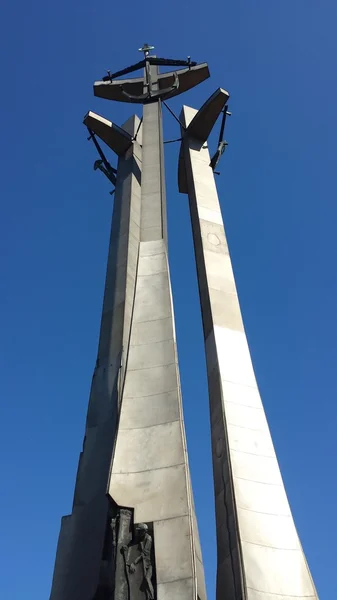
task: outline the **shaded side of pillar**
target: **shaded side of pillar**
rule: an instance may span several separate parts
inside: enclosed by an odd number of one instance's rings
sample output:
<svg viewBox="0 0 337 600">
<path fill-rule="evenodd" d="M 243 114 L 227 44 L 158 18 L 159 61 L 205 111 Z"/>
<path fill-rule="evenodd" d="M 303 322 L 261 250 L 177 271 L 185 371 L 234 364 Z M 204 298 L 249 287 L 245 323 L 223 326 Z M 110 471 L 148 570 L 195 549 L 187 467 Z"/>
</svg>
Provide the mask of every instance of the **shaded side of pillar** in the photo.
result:
<svg viewBox="0 0 337 600">
<path fill-rule="evenodd" d="M 162 111 L 161 102 L 145 105 L 143 106 L 143 144 L 145 151 L 143 155 L 142 184 L 142 192 L 141 241 L 154 240 L 158 240 L 163 239 L 167 242 L 166 219 L 166 198 L 165 181 L 162 126 Z"/>
<path fill-rule="evenodd" d="M 114 203 L 98 353 L 91 389 L 83 448 L 79 462 L 72 513 L 62 519 L 50 600 L 93 600 L 104 568 L 103 548 L 109 510 L 109 501 L 107 495 L 110 468 L 116 436 L 120 399 L 127 361 L 139 250 L 140 222 L 141 147 L 136 141 L 123 158 L 119 158 L 117 181 Z M 139 124 L 139 119 L 133 116 L 123 127 L 134 136 Z"/>
<path fill-rule="evenodd" d="M 218 556 L 217 577 L 217 600 L 292 600 L 296 599 L 317 600 L 317 595 L 294 524 L 257 385 L 244 328 L 222 217 L 207 145 L 185 135 L 183 145 L 184 156 L 203 322 L 210 403 Z M 181 120 L 187 126 L 198 111 L 184 106 Z"/>
<path fill-rule="evenodd" d="M 159 103 L 144 106 L 142 161 L 142 199 L 140 244 L 135 301 L 131 330 L 130 347 L 121 406 L 119 428 L 110 481 L 110 495 L 119 506 L 131 506 L 134 510 L 134 523 L 153 523 L 157 600 L 205 600 L 205 588 L 201 553 L 194 513 L 183 418 L 171 288 L 166 241 L 166 220 L 164 175 L 162 167 L 163 157 L 163 147 L 161 133 L 161 108 Z"/>
</svg>

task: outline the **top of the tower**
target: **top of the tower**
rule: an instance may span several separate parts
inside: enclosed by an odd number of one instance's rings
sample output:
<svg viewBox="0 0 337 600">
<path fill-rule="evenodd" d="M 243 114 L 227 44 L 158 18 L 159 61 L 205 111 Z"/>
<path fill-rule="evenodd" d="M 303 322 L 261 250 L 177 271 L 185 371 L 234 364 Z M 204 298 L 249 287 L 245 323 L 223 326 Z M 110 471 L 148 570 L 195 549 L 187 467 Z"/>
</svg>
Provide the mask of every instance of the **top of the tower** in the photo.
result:
<svg viewBox="0 0 337 600">
<path fill-rule="evenodd" d="M 198 64 L 189 57 L 185 60 L 168 59 L 150 55 L 150 51 L 155 47 L 145 43 L 139 51 L 144 53 L 144 59 L 135 64 L 114 73 L 109 72 L 101 80 L 94 83 L 94 96 L 111 100 L 144 104 L 167 99 L 180 94 L 194 87 L 209 77 L 210 75 L 207 63 Z M 143 77 L 129 79 L 118 79 L 141 69 L 143 69 Z M 184 67 L 177 70 L 159 74 L 159 66 Z"/>
<path fill-rule="evenodd" d="M 144 57 L 146 58 L 151 50 L 155 49 L 155 47 L 153 46 L 151 46 L 146 43 L 145 43 L 142 48 L 139 48 L 138 52 L 142 52 L 144 53 Z"/>
</svg>

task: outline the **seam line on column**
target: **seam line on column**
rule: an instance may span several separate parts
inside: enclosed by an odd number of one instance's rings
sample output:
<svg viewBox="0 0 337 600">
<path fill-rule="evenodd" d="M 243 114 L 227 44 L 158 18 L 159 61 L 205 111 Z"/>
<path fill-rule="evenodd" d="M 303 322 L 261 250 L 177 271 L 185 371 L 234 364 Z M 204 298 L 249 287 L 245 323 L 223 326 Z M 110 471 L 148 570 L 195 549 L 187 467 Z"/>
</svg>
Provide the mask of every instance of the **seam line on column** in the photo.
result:
<svg viewBox="0 0 337 600">
<path fill-rule="evenodd" d="M 221 289 L 220 287 L 216 287 L 208 285 L 208 289 L 211 291 L 218 291 L 226 295 L 238 298 L 238 296 L 237 292 L 233 292 Z M 212 298 L 210 304 L 211 304 L 211 308 L 212 314 L 214 309 L 212 300 Z M 233 330 L 238 331 L 242 332 L 240 331 L 242 330 L 235 329 Z M 216 274 L 210 274 L 216 276 L 218 277 L 218 275 Z M 240 313 L 240 317 L 242 318 L 241 311 Z M 233 328 L 227 327 L 225 327 L 231 329 Z M 208 281 L 208 276 L 207 278 L 207 283 Z"/>
<path fill-rule="evenodd" d="M 229 446 L 230 450 L 231 451 L 248 455 L 261 457 L 262 458 L 276 458 L 276 455 L 268 455 L 260 454 L 252 452 L 242 451 L 243 450 L 238 450 Z"/>
<path fill-rule="evenodd" d="M 173 335 L 169 338 L 168 338 L 161 340 L 149 342 L 147 342 L 140 344 L 130 344 L 131 347 L 135 347 L 135 348 L 148 345 L 157 344 L 165 342 L 172 341 L 174 344 L 174 340 Z"/>
<path fill-rule="evenodd" d="M 270 545 L 252 542 L 244 539 L 242 539 L 243 542 L 247 544 L 268 548 L 270 548 L 276 550 L 289 551 L 294 552 L 298 552 L 301 550 L 300 547 L 296 548 L 291 548 L 277 547 Z"/>
<path fill-rule="evenodd" d="M 135 427 L 119 427 L 120 432 L 121 431 L 140 430 L 152 427 L 156 427 L 160 425 L 164 425 L 169 423 L 173 423 L 180 422 L 180 420 L 178 417 L 177 419 L 173 419 L 166 421 L 149 425 L 147 425 L 139 427 L 133 426 Z"/>
<path fill-rule="evenodd" d="M 125 396 L 125 398 L 132 399 L 142 398 L 146 398 L 155 396 L 159 396 L 164 394 L 173 392 L 177 390 L 177 388 L 176 386 L 173 390 L 169 390 L 164 392 L 160 392 L 158 393 L 145 395 L 137 396 Z"/>
<path fill-rule="evenodd" d="M 248 427 L 243 426 L 239 425 L 237 425 L 228 421 L 227 420 L 227 425 L 231 425 L 237 427 L 241 429 L 245 429 L 247 430 L 263 432 L 267 430 L 264 429 L 260 429 Z M 269 427 L 268 430 L 269 432 Z"/>
<path fill-rule="evenodd" d="M 252 512 L 259 514 L 267 515 L 271 516 L 284 517 L 290 518 L 292 521 L 292 517 L 290 513 L 287 514 L 283 513 L 273 513 L 262 511 L 258 511 L 253 509 L 249 509 L 241 506 L 239 504 L 237 505 L 240 510 L 242 510 Z"/>
<path fill-rule="evenodd" d="M 169 318 L 172 318 L 172 315 L 170 314 L 168 315 L 166 315 L 159 318 L 151 319 L 147 319 L 143 321 L 136 320 L 135 322 L 136 326 L 137 324 L 151 322 L 158 321 Z"/>
<path fill-rule="evenodd" d="M 154 256 L 156 257 L 164 255 L 165 256 L 166 256 L 166 252 L 164 251 L 159 251 L 152 254 L 144 254 L 144 255 L 140 253 L 140 259 L 146 258 Z M 144 243 L 151 243 L 151 241 L 147 242 L 141 242 Z"/>
<path fill-rule="evenodd" d="M 139 323 L 143 323 L 159 321 L 167 319 L 171 319 L 172 321 L 172 315 L 170 314 L 169 316 L 157 318 L 158 319 L 150 319 L 142 321 L 137 321 L 136 326 Z"/>
<path fill-rule="evenodd" d="M 166 367 L 167 367 L 177 363 L 175 361 L 173 362 L 156 365 L 145 367 L 134 369 L 128 369 L 128 372 L 132 372 L 148 370 L 155 368 Z"/>
<path fill-rule="evenodd" d="M 158 523 L 159 522 L 171 520 L 181 518 L 190 516 L 188 512 L 185 513 L 179 514 L 178 515 L 160 519 L 156 519 L 152 522 L 154 523 Z"/>
<path fill-rule="evenodd" d="M 124 472 L 125 471 L 112 471 L 112 475 L 127 475 L 131 474 L 144 473 L 148 472 L 157 471 L 165 469 L 169 469 L 173 467 L 181 466 L 185 465 L 185 462 L 179 462 L 181 463 L 176 463 L 171 465 L 160 467 L 156 467 L 149 469 L 140 470 L 136 471 L 129 470 Z"/>
<path fill-rule="evenodd" d="M 223 221 L 223 219 L 221 223 L 218 222 L 213 220 L 207 219 L 204 217 L 200 217 L 199 212 L 198 210 L 198 213 L 199 221 L 201 221 L 217 225 L 224 227 Z M 210 210 L 212 209 L 207 209 Z M 215 210 L 214 212 L 216 212 Z M 219 214 L 221 214 L 220 212 Z M 229 254 L 228 252 L 227 254 Z"/>
<path fill-rule="evenodd" d="M 224 403 L 227 404 L 231 404 L 244 407 L 250 408 L 254 410 L 259 410 L 263 412 L 263 413 L 265 412 L 261 402 L 261 406 L 259 407 L 252 406 L 239 403 L 231 401 L 224 399 Z"/>
<path fill-rule="evenodd" d="M 257 390 L 258 394 L 259 392 L 259 390 L 257 384 L 253 385 L 246 384 L 231 380 L 226 379 L 222 377 L 221 376 L 221 368 L 218 369 L 221 381 L 227 382 L 232 384 Z M 218 359 L 219 359 L 218 354 L 218 353 L 216 350 Z"/>
<path fill-rule="evenodd" d="M 317 600 L 317 596 L 312 594 L 308 595 L 302 595 L 304 594 L 298 595 L 280 594 L 273 592 L 260 590 L 256 588 L 250 587 L 252 586 L 247 586 L 247 589 L 251 589 L 252 590 L 263 594 L 267 594 L 280 597 L 283 600 L 283 598 L 300 598 L 298 599 L 304 598 L 313 599 Z"/>
<path fill-rule="evenodd" d="M 181 581 L 192 580 L 193 582 L 193 577 L 191 574 L 190 576 L 181 578 L 179 579 L 170 580 L 166 581 L 160 582 L 157 581 L 157 585 L 166 585 L 168 584 L 177 582 Z"/>
<path fill-rule="evenodd" d="M 151 272 L 153 273 L 143 274 L 139 274 L 138 276 L 139 278 L 143 277 L 147 277 L 155 275 L 162 273 L 167 273 L 167 271 L 166 266 L 165 268 L 159 271 Z"/>
<path fill-rule="evenodd" d="M 261 484 L 263 485 L 267 485 L 275 487 L 279 487 L 283 488 L 283 486 L 280 482 L 279 484 L 275 483 L 263 482 L 264 481 L 255 480 L 237 476 L 238 475 L 233 474 L 233 477 L 236 479 L 248 481 L 255 483 Z"/>
</svg>

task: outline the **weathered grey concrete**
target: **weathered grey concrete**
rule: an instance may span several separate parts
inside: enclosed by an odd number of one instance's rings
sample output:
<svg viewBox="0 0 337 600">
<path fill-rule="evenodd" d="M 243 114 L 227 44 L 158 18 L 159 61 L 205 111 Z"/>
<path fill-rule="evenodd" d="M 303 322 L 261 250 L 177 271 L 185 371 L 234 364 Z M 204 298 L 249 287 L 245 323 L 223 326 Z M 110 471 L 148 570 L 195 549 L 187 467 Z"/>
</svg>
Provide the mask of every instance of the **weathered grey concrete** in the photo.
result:
<svg viewBox="0 0 337 600">
<path fill-rule="evenodd" d="M 98 584 L 102 579 L 103 560 L 102 553 L 108 514 L 108 495 L 118 506 L 132 509 L 134 523 L 153 523 L 157 600 L 206 600 L 203 566 L 192 495 L 183 418 L 171 289 L 167 253 L 166 215 L 161 108 L 159 102 L 144 106 L 143 124 L 134 143 L 119 160 L 115 201 L 110 242 L 97 365 L 95 370 L 89 404 L 84 449 L 80 459 L 72 514 L 63 519 L 57 555 L 51 600 L 94 600 Z M 128 139 L 110 122 L 90 112 L 86 124 L 118 153 Z M 139 123 L 138 118 L 123 126 L 133 138 Z M 157 73 L 153 72 L 153 84 L 158 86 Z"/>
<path fill-rule="evenodd" d="M 111 461 L 117 428 L 117 421 L 128 351 L 132 311 L 138 262 L 140 227 L 140 201 L 141 146 L 136 142 L 118 162 L 118 181 L 115 195 L 101 326 L 97 363 L 92 382 L 83 447 L 78 469 L 72 514 L 63 518 L 57 552 L 51 596 L 51 600 L 93 600 L 99 580 L 103 542 L 106 528 L 108 508 L 107 488 Z M 123 126 L 132 136 L 140 125 L 138 117 L 133 117 Z"/>
<path fill-rule="evenodd" d="M 156 565 L 157 591 L 158 599 L 175 600 L 180 597 L 189 600 L 205 599 L 205 588 L 201 554 L 192 496 L 183 419 L 171 289 L 167 253 L 165 191 L 163 165 L 163 148 L 161 126 L 161 106 L 156 103 L 144 106 L 143 135 L 140 245 L 130 342 L 121 407 L 118 433 L 112 465 L 109 493 L 118 505 L 134 507 L 134 522 L 153 522 Z"/>
<path fill-rule="evenodd" d="M 291 514 L 254 373 L 244 328 L 213 174 L 207 144 L 186 134 L 183 141 L 181 188 L 188 190 L 204 330 L 210 403 L 218 553 L 217 584 L 217 600 L 291 600 L 297 599 L 316 600 L 317 596 Z M 197 111 L 184 106 L 181 118 L 186 127 L 195 116 Z"/>
<path fill-rule="evenodd" d="M 162 143 L 161 106 L 158 102 L 153 104 L 145 105 L 143 111 L 143 138 L 144 142 L 143 163 L 142 190 L 141 236 L 141 241 L 155 240 L 159 240 L 163 238 L 163 218 L 165 218 L 165 196 L 164 173 L 163 156 L 161 151 Z"/>
<path fill-rule="evenodd" d="M 221 112 L 224 108 L 229 97 L 228 91 L 218 88 L 212 95 L 196 113 L 189 124 L 185 135 L 195 139 L 202 143 L 206 143 L 211 132 Z M 188 190 L 184 151 L 184 146 L 182 143 L 180 147 L 178 170 L 178 187 L 180 193 L 188 194 Z M 212 217 L 218 222 L 216 216 L 213 211 Z"/>
<path fill-rule="evenodd" d="M 91 111 L 89 111 L 85 117 L 83 123 L 103 141 L 119 156 L 123 156 L 132 145 L 132 135 L 127 132 L 122 128 L 101 116 Z"/>
<path fill-rule="evenodd" d="M 167 243 L 166 210 L 166 198 L 164 164 L 162 121 L 162 111 L 161 102 L 144 105 L 143 110 L 143 147 L 142 194 L 141 233 L 141 241 L 156 240 L 164 239 Z M 158 88 L 158 68 L 151 65 L 151 73 L 152 87 L 155 92 Z"/>
<path fill-rule="evenodd" d="M 193 523 L 193 507 L 189 479 L 185 436 L 182 418 L 181 400 L 168 267 L 165 242 L 161 240 L 141 242 L 133 324 L 131 334 L 129 358 L 120 417 L 120 423 L 110 482 L 110 494 L 117 503 L 122 505 L 127 502 L 135 508 L 135 522 L 154 521 L 157 579 L 158 585 L 181 581 L 189 594 L 186 598 L 204 597 L 203 571 L 199 573 L 198 593 L 196 588 L 197 554 L 201 557 L 197 532 Z M 174 587 L 167 586 L 164 594 L 171 599 Z M 139 343 L 139 326 L 142 326 L 142 344 Z M 184 583 L 187 579 L 191 581 L 189 588 Z"/>
</svg>

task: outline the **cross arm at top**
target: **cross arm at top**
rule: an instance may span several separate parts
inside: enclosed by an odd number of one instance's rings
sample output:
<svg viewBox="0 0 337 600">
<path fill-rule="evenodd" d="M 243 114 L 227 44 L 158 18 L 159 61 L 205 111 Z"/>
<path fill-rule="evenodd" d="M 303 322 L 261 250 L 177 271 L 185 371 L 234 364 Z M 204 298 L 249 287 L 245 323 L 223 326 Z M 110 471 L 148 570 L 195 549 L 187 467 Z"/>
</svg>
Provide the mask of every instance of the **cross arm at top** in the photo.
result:
<svg viewBox="0 0 337 600">
<path fill-rule="evenodd" d="M 194 87 L 210 77 L 210 73 L 207 63 L 202 63 L 175 71 L 164 73 L 158 75 L 158 82 L 159 92 L 163 91 L 164 99 L 168 99 L 184 92 Z M 116 101 L 127 102 L 144 103 L 158 100 L 158 95 L 144 99 L 143 92 L 144 78 L 137 78 L 133 79 L 105 81 L 103 80 L 94 82 L 94 96 Z M 173 85 L 178 78 L 178 85 L 169 90 Z M 164 93 L 167 89 L 170 92 Z"/>
</svg>

